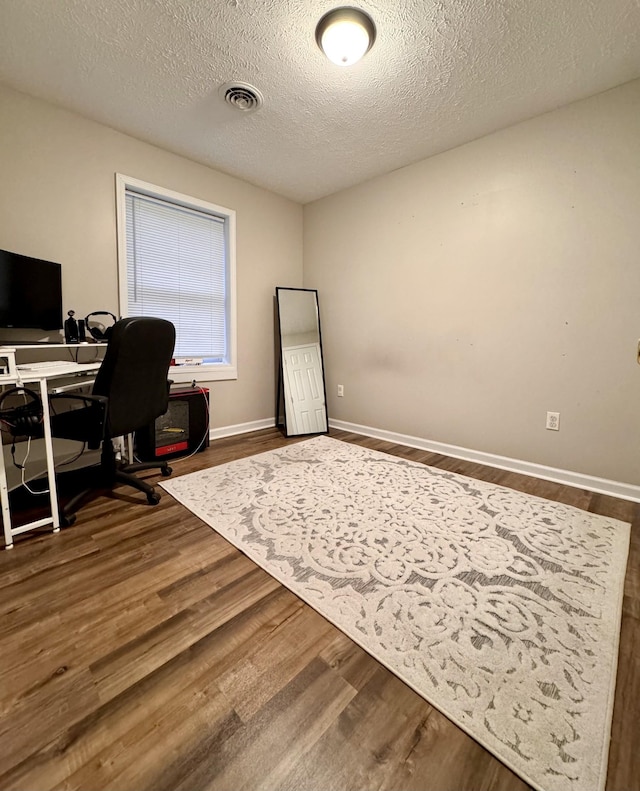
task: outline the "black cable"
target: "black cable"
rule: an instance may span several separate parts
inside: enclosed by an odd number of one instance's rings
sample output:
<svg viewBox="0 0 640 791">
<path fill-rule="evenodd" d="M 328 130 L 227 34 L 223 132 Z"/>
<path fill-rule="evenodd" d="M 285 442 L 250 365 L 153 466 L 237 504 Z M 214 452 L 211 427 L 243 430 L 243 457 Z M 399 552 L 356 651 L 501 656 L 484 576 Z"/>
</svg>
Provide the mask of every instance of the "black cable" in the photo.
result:
<svg viewBox="0 0 640 791">
<path fill-rule="evenodd" d="M 59 463 L 55 465 L 54 469 L 57 470 L 62 467 L 66 466 L 74 462 L 82 456 L 85 452 L 87 448 L 87 443 L 83 442 L 80 450 L 75 456 L 68 460 Z"/>
</svg>

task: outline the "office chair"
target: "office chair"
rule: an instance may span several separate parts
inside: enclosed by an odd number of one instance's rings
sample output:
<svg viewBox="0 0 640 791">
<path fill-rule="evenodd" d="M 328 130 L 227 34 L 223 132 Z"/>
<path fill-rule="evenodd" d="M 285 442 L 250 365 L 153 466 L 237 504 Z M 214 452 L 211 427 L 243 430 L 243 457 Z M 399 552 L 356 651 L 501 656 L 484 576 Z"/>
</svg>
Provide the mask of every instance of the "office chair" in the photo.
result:
<svg viewBox="0 0 640 791">
<path fill-rule="evenodd" d="M 175 344 L 175 329 L 172 323 L 163 319 L 148 317 L 132 317 L 118 320 L 114 325 L 104 359 L 97 373 L 91 396 L 67 393 L 49 396 L 52 409 L 52 436 L 85 442 L 90 449 L 102 447 L 100 464 L 89 487 L 78 493 L 61 509 L 61 521 L 66 527 L 74 523 L 76 511 L 84 501 L 121 483 L 126 483 L 145 493 L 149 504 L 157 504 L 161 497 L 154 487 L 135 476 L 135 472 L 159 467 L 163 476 L 171 475 L 171 469 L 165 461 L 123 464 L 117 460 L 113 439 L 147 427 L 167 411 L 169 395 L 168 372 Z M 65 402 L 73 403 L 74 399 L 80 406 L 59 413 L 56 407 Z"/>
</svg>

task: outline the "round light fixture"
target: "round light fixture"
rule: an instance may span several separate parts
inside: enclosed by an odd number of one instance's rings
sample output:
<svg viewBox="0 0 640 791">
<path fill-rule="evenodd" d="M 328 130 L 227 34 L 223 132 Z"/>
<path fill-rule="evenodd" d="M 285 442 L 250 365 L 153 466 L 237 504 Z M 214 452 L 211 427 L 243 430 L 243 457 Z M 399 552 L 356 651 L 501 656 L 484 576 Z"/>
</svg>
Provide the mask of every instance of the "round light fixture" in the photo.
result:
<svg viewBox="0 0 640 791">
<path fill-rule="evenodd" d="M 372 46 L 375 40 L 376 32 L 375 24 L 369 15 L 356 7 L 340 7 L 326 13 L 320 20 L 316 28 L 316 40 L 319 47 L 332 62 L 341 66 L 349 66 L 360 60 Z"/>
</svg>

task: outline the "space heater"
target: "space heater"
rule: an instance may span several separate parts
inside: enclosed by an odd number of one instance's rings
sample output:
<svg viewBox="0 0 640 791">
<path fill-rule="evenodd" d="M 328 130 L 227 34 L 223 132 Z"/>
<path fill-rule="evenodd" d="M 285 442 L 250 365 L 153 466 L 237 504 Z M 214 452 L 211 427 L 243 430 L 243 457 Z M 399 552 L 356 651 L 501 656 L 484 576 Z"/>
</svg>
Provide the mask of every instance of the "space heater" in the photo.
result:
<svg viewBox="0 0 640 791">
<path fill-rule="evenodd" d="M 153 424 L 135 433 L 136 456 L 142 461 L 169 460 L 202 451 L 209 446 L 209 389 L 201 387 L 190 387 L 170 390 L 168 409 L 166 413 L 155 420 Z"/>
</svg>

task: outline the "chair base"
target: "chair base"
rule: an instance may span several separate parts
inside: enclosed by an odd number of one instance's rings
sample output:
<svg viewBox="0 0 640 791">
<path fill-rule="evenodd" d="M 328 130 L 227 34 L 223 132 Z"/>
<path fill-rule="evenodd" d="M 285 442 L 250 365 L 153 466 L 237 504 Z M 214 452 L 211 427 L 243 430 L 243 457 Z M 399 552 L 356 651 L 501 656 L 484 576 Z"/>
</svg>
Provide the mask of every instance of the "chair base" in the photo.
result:
<svg viewBox="0 0 640 791">
<path fill-rule="evenodd" d="M 136 477 L 134 473 L 151 469 L 159 469 L 163 477 L 168 477 L 173 472 L 167 462 L 146 462 L 127 464 L 121 464 L 116 461 L 111 442 L 104 442 L 101 464 L 95 471 L 95 479 L 91 484 L 73 496 L 62 508 L 60 514 L 60 518 L 62 526 L 71 526 L 76 520 L 76 513 L 80 507 L 95 497 L 110 492 L 117 484 L 126 484 L 146 494 L 148 504 L 155 505 L 159 503 L 161 496 L 154 486 Z"/>
</svg>

